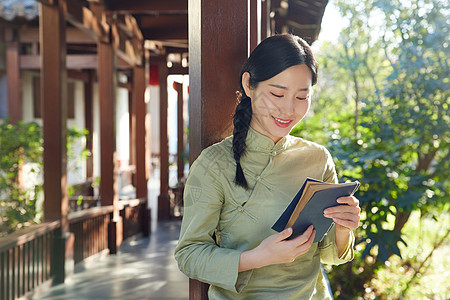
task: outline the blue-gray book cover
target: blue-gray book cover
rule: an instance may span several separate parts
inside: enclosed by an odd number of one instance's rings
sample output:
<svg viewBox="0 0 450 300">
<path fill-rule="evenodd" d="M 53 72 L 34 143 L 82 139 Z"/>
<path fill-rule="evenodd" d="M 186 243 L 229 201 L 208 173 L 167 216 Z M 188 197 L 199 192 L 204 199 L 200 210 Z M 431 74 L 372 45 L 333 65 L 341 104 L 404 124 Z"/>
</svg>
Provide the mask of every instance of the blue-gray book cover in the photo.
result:
<svg viewBox="0 0 450 300">
<path fill-rule="evenodd" d="M 347 204 L 339 204 L 336 200 L 340 197 L 353 195 L 360 185 L 357 181 L 350 184 L 338 185 L 315 192 L 304 207 L 292 227 L 293 229 L 293 233 L 288 239 L 294 238 L 300 235 L 312 224 L 316 232 L 314 242 L 321 242 L 331 228 L 334 223 L 332 219 L 323 216 L 323 210 L 329 207 Z M 305 189 L 306 183 L 309 181 L 324 183 L 315 179 L 307 178 L 301 188 L 290 203 L 286 209 L 272 227 L 276 231 L 280 232 L 284 230 L 300 199 Z"/>
</svg>

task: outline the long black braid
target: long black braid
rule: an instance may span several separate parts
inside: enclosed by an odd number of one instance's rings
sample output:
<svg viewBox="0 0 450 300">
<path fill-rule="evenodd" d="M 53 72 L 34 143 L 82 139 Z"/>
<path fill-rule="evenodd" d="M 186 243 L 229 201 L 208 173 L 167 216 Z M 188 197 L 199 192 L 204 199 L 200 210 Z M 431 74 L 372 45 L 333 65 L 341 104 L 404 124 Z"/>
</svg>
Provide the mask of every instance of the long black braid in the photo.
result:
<svg viewBox="0 0 450 300">
<path fill-rule="evenodd" d="M 242 95 L 241 100 L 237 106 L 235 112 L 233 119 L 234 128 L 233 133 L 233 148 L 234 158 L 237 165 L 236 170 L 235 183 L 247 189 L 248 185 L 241 165 L 240 160 L 246 149 L 246 144 L 245 142 L 249 127 L 252 116 L 251 100 L 244 92 Z"/>
</svg>

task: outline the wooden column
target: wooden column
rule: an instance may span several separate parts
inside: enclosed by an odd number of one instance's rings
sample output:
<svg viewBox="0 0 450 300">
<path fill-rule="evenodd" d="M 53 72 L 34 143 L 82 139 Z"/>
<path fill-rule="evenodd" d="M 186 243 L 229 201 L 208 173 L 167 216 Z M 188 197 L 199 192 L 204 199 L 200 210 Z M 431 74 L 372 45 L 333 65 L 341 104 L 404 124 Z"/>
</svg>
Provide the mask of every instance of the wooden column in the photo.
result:
<svg viewBox="0 0 450 300">
<path fill-rule="evenodd" d="M 174 85 L 177 92 L 177 174 L 178 182 L 181 182 L 182 178 L 184 178 L 184 160 L 182 156 L 184 152 L 185 148 L 184 133 L 184 120 L 183 115 L 184 105 L 183 84 L 181 83 L 175 82 Z"/>
<path fill-rule="evenodd" d="M 212 0 L 189 0 L 189 43 L 190 63 L 189 67 L 190 87 L 189 107 L 190 123 L 189 141 L 190 147 L 190 162 L 191 164 L 204 148 L 232 134 L 232 118 L 236 104 L 236 92 L 239 88 L 239 76 L 241 68 L 248 55 L 248 39 L 247 30 L 248 26 L 247 1 L 233 0 L 228 1 Z"/>
<path fill-rule="evenodd" d="M 145 202 L 141 204 L 142 214 L 142 231 L 144 236 L 149 236 L 150 232 L 150 219 L 151 215 L 148 206 L 148 192 L 146 168 L 147 163 L 146 138 L 146 117 L 147 113 L 146 109 L 145 96 L 146 82 L 147 84 L 145 67 L 135 66 L 133 70 L 132 99 L 132 107 L 131 111 L 133 116 L 132 123 L 132 128 L 134 140 L 132 146 L 134 154 L 135 176 L 136 198 L 145 198 Z"/>
<path fill-rule="evenodd" d="M 160 113 L 160 194 L 158 197 L 158 220 L 167 219 L 170 217 L 169 186 L 168 184 L 169 180 L 169 160 L 168 137 L 168 101 L 167 82 L 168 70 L 165 56 L 164 58 L 158 61 L 158 67 L 160 94 L 160 103 L 159 107 Z"/>
<path fill-rule="evenodd" d="M 136 198 L 147 198 L 148 193 L 146 175 L 146 157 L 145 155 L 146 151 L 145 137 L 146 133 L 145 126 L 146 110 L 145 97 L 146 80 L 144 67 L 135 66 L 133 70 L 133 93 L 132 91 L 133 99 L 132 103 L 133 109 L 133 114 L 135 117 L 132 125 L 135 137 L 134 144 L 136 172 Z"/>
<path fill-rule="evenodd" d="M 100 174 L 101 178 L 100 185 L 100 198 L 102 207 L 112 205 L 114 208 L 109 230 L 109 245 L 110 253 L 117 253 L 122 241 L 122 221 L 119 215 L 118 204 L 119 198 L 118 194 L 117 171 L 116 144 L 115 115 L 116 101 L 115 97 L 116 81 L 116 70 L 115 66 L 116 62 L 114 50 L 112 44 L 99 42 L 98 44 L 98 78 L 99 92 L 100 114 Z"/>
<path fill-rule="evenodd" d="M 19 44 L 17 35 L 17 31 L 11 29 L 6 32 L 7 45 L 6 50 L 6 66 L 7 80 L 8 102 L 8 113 L 11 123 L 15 123 L 22 120 L 23 116 L 22 109 L 22 88 L 20 74 L 20 63 Z"/>
<path fill-rule="evenodd" d="M 189 17 L 189 46 L 190 60 L 189 71 L 190 83 L 189 120 L 190 124 L 189 137 L 190 150 L 189 157 L 191 165 L 202 150 L 212 144 L 221 140 L 232 133 L 232 118 L 236 104 L 236 97 L 235 93 L 239 88 L 239 80 L 240 70 L 248 55 L 248 12 L 247 1 L 233 0 L 228 1 L 216 0 L 189 0 L 188 5 Z M 190 299 L 207 299 L 207 286 L 195 280 L 190 280 Z"/>
<path fill-rule="evenodd" d="M 270 20 L 271 4 L 271 0 L 262 0 L 261 15 L 261 40 L 263 40 L 271 35 L 270 28 Z"/>
<path fill-rule="evenodd" d="M 262 5 L 261 0 L 249 0 L 250 2 L 250 9 L 248 10 L 249 14 L 249 22 L 250 26 L 249 27 L 250 34 L 249 35 L 249 49 L 248 56 L 251 52 L 260 42 L 261 40 L 261 13 Z"/>
<path fill-rule="evenodd" d="M 66 275 L 66 255 L 67 247 L 66 243 L 70 240 L 68 219 L 69 207 L 67 183 L 67 155 L 66 151 L 67 115 L 67 83 L 66 58 L 66 39 L 65 32 L 66 26 L 64 12 L 65 1 L 61 0 L 54 6 L 41 5 L 40 23 L 41 71 L 41 106 L 42 104 L 44 151 L 43 157 L 44 167 L 44 218 L 45 222 L 60 220 L 61 227 L 54 237 L 54 253 L 51 264 L 56 283 L 64 282 Z"/>
<path fill-rule="evenodd" d="M 135 130 L 134 126 L 135 122 L 135 112 L 136 112 L 133 105 L 133 91 L 129 89 L 128 96 L 128 101 L 129 123 L 129 165 L 132 166 L 136 166 L 135 153 Z M 133 176 L 132 183 L 134 187 L 136 185 L 135 180 L 135 174 L 133 174 Z"/>
<path fill-rule="evenodd" d="M 93 71 L 87 71 L 88 77 L 84 84 L 84 96 L 85 128 L 89 131 L 86 141 L 86 148 L 91 154 L 87 157 L 86 164 L 86 176 L 89 180 L 93 178 L 93 87 L 94 75 Z"/>
</svg>

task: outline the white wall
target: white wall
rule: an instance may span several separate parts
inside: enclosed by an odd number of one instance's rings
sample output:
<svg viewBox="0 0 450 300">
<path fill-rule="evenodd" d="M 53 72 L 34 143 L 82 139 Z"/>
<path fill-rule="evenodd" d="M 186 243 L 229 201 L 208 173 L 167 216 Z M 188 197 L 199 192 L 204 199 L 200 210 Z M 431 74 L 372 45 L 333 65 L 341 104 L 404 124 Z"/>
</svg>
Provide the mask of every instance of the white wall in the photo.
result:
<svg viewBox="0 0 450 300">
<path fill-rule="evenodd" d="M 130 155 L 129 146 L 129 116 L 128 105 L 129 99 L 128 94 L 128 90 L 122 88 L 118 88 L 116 92 L 116 152 L 117 158 L 120 162 L 121 169 L 125 169 L 129 164 Z"/>
<path fill-rule="evenodd" d="M 39 72 L 29 71 L 22 71 L 21 77 L 22 83 L 23 118 L 24 122 L 36 122 L 42 126 L 42 118 L 35 118 L 34 115 L 33 86 L 33 76 L 39 76 Z M 75 140 L 73 147 L 74 159 L 69 159 L 67 164 L 68 170 L 68 184 L 70 185 L 80 183 L 86 181 L 86 164 L 85 160 L 80 160 L 81 150 L 85 148 L 86 144 L 86 140 L 84 138 Z M 84 88 L 83 83 L 84 82 L 70 79 L 69 81 L 74 83 L 75 86 L 74 91 L 74 97 L 75 117 L 67 120 L 67 128 L 77 127 L 81 129 L 85 127 L 84 122 L 85 117 L 84 114 Z"/>
</svg>

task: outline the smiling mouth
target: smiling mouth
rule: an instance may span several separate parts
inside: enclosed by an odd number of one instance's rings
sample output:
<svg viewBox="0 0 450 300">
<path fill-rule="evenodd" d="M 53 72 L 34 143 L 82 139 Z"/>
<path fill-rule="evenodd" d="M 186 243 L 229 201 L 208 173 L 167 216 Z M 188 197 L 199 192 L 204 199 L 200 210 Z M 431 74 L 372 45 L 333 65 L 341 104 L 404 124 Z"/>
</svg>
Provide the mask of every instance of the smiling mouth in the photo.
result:
<svg viewBox="0 0 450 300">
<path fill-rule="evenodd" d="M 289 126 L 292 122 L 292 120 L 288 120 L 277 118 L 273 116 L 272 117 L 274 120 L 277 126 L 284 128 Z"/>
</svg>

